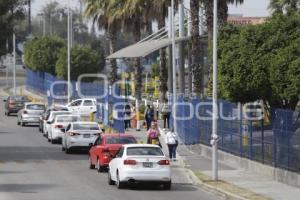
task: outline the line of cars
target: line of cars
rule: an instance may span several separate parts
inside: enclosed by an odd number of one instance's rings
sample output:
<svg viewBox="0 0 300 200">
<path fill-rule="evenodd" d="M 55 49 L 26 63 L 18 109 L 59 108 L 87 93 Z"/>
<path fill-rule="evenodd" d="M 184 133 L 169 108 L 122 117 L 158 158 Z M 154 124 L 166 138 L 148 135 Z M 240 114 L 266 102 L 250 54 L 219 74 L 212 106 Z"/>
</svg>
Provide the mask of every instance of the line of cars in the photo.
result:
<svg viewBox="0 0 300 200">
<path fill-rule="evenodd" d="M 23 126 L 30 124 L 38 124 L 38 129 L 52 144 L 57 143 L 61 143 L 62 151 L 68 154 L 77 149 L 88 149 L 88 160 L 90 169 L 97 169 L 98 173 L 108 171 L 108 184 L 112 185 L 116 184 L 119 189 L 123 188 L 129 183 L 152 182 L 162 186 L 167 190 L 171 188 L 171 172 L 170 161 L 164 154 L 161 148 L 157 145 L 143 144 L 139 144 L 135 137 L 129 134 L 118 133 L 114 134 L 105 134 L 97 122 L 82 121 L 82 116 L 95 111 L 96 101 L 92 99 L 78 99 L 66 105 L 58 105 L 47 108 L 43 104 L 30 102 L 27 97 L 17 96 L 14 97 L 10 96 L 5 101 L 5 115 L 9 115 L 13 113 L 17 113 L 17 124 Z"/>
</svg>

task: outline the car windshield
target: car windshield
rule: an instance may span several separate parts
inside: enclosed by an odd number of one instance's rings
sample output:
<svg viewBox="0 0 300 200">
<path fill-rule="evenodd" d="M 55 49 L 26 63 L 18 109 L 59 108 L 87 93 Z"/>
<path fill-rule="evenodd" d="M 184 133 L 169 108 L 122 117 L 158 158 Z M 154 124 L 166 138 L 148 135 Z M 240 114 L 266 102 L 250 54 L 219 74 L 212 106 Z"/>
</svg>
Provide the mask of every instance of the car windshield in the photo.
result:
<svg viewBox="0 0 300 200">
<path fill-rule="evenodd" d="M 29 101 L 29 99 L 27 97 L 23 96 L 12 96 L 11 99 L 17 101 Z"/>
<path fill-rule="evenodd" d="M 76 130 L 100 130 L 98 125 L 96 124 L 74 124 L 73 129 Z"/>
<path fill-rule="evenodd" d="M 80 117 L 78 116 L 57 116 L 57 122 L 76 122 L 80 120 Z"/>
<path fill-rule="evenodd" d="M 32 105 L 28 105 L 27 104 L 26 109 L 31 110 L 45 110 L 45 106 L 44 105 L 34 104 L 30 104 Z"/>
<path fill-rule="evenodd" d="M 136 138 L 130 137 L 106 137 L 106 144 L 133 144 L 137 143 L 135 139 Z"/>
<path fill-rule="evenodd" d="M 128 148 L 127 149 L 127 155 L 132 156 L 130 155 L 139 156 L 147 156 L 145 155 L 154 156 L 162 156 L 164 155 L 161 149 L 157 147 L 130 147 Z"/>
</svg>

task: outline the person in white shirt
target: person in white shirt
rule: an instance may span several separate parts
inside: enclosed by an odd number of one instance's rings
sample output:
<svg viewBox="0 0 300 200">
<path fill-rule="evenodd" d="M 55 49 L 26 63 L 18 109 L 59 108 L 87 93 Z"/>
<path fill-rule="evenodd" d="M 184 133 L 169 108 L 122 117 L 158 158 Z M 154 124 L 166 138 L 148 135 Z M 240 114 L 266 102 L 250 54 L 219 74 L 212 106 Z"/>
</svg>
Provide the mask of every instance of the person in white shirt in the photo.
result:
<svg viewBox="0 0 300 200">
<path fill-rule="evenodd" d="M 169 153 L 169 158 L 174 161 L 176 161 L 176 151 L 178 144 L 178 137 L 176 133 L 175 134 L 173 127 L 170 132 L 169 130 L 166 134 L 166 138 L 165 136 L 166 143 L 168 147 Z"/>
</svg>

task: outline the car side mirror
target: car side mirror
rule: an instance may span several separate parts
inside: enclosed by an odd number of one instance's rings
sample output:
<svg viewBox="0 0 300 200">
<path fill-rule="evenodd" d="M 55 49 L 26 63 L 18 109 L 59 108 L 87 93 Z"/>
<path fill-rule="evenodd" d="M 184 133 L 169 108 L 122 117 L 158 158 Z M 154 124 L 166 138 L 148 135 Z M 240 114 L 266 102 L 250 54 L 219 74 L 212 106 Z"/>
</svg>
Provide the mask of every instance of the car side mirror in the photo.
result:
<svg viewBox="0 0 300 200">
<path fill-rule="evenodd" d="M 8 100 L 4 99 L 3 102 L 6 102 Z"/>
<path fill-rule="evenodd" d="M 61 132 L 66 133 L 66 129 L 61 129 Z"/>
<path fill-rule="evenodd" d="M 52 121 L 47 121 L 47 124 L 52 124 Z"/>
</svg>

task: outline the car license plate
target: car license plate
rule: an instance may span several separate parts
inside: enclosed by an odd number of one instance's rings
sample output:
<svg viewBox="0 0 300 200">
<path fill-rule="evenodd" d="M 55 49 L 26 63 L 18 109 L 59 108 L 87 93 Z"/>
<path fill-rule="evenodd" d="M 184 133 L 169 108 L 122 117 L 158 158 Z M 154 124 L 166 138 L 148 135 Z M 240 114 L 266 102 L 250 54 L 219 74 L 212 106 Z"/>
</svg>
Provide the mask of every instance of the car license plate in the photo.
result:
<svg viewBox="0 0 300 200">
<path fill-rule="evenodd" d="M 153 167 L 153 163 L 151 162 L 143 162 L 143 167 L 146 168 L 152 168 Z"/>
<path fill-rule="evenodd" d="M 86 138 L 90 138 L 90 134 L 84 134 L 83 137 Z"/>
</svg>

